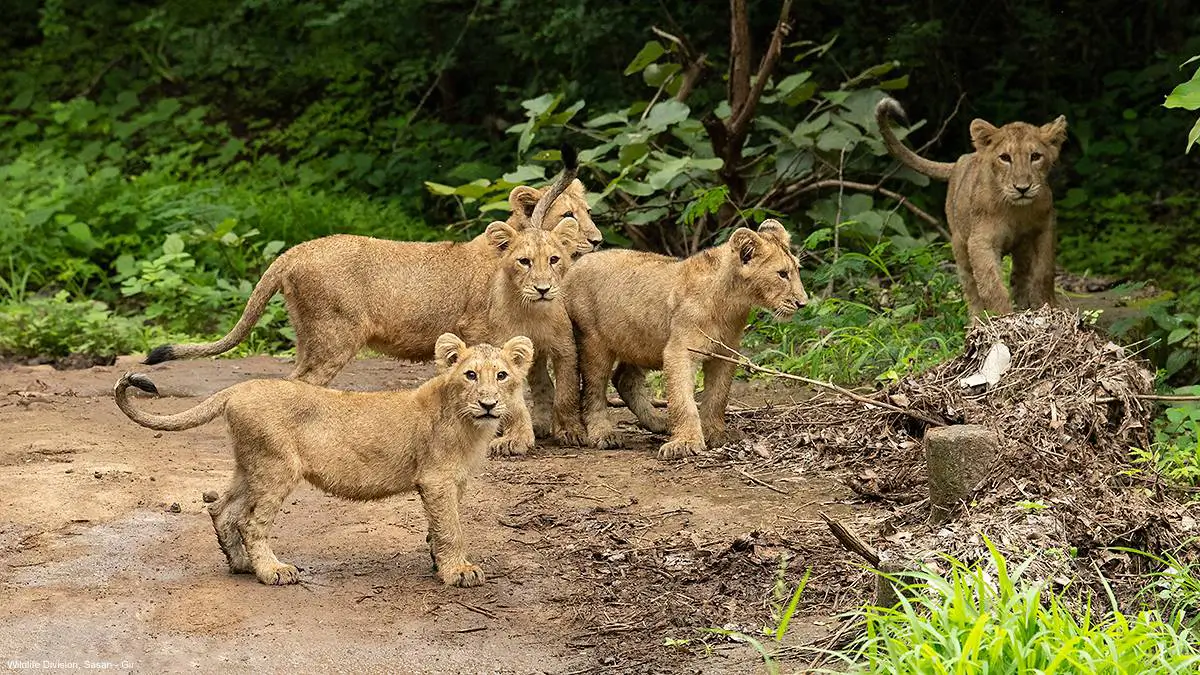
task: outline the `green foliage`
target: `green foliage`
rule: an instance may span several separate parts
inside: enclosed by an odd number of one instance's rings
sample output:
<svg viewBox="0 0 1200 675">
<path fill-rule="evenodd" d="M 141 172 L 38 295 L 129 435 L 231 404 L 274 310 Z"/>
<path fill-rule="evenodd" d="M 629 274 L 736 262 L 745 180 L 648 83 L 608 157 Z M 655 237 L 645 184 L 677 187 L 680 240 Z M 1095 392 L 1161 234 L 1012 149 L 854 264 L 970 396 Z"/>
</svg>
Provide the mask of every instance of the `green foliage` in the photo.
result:
<svg viewBox="0 0 1200 675">
<path fill-rule="evenodd" d="M 806 569 L 805 574 L 795 588 L 789 593 L 785 575 L 788 560 L 786 556 L 780 560 L 780 568 L 777 573 L 771 601 L 771 624 L 763 627 L 760 636 L 770 641 L 765 645 L 762 639 L 739 631 L 722 628 L 702 628 L 702 632 L 721 636 L 736 642 L 747 642 L 759 653 L 767 673 L 777 675 L 780 671 L 775 655 L 778 645 L 782 642 L 795 615 L 801 597 L 811 574 L 811 568 Z"/>
<path fill-rule="evenodd" d="M 819 254 L 825 262 L 818 265 L 812 276 L 803 279 L 811 293 L 820 294 L 832 284 L 834 294 L 826 294 L 788 323 L 777 323 L 764 316 L 755 319 L 745 345 L 756 352 L 755 361 L 780 370 L 818 379 L 851 384 L 872 380 L 891 381 L 949 358 L 961 351 L 968 316 L 955 275 L 946 268 L 951 258 L 948 247 L 941 245 L 916 245 L 908 247 L 886 239 L 874 245 L 867 253 L 845 253 L 831 262 L 828 248 Z M 806 246 L 811 247 L 831 234 L 823 228 L 810 236 Z"/>
<path fill-rule="evenodd" d="M 637 246 L 677 254 L 689 254 L 723 239 L 730 227 L 743 221 L 759 222 L 769 215 L 796 211 L 802 202 L 796 196 L 827 188 L 831 180 L 872 170 L 886 153 L 875 128 L 873 110 L 884 89 L 903 88 L 905 78 L 884 79 L 898 66 L 893 62 L 873 66 L 835 85 L 822 83 L 811 69 L 774 77 L 764 88 L 745 147 L 728 147 L 711 131 L 733 115 L 728 100 L 704 106 L 672 98 L 684 86 L 685 72 L 671 57 L 681 57 L 678 44 L 650 40 L 624 71 L 647 85 L 646 98 L 612 109 L 602 109 L 585 116 L 587 106 L 581 98 L 568 105 L 566 93 L 547 94 L 522 102 L 525 120 L 508 128 L 507 133 L 518 136 L 518 156 L 522 156 L 541 138 L 569 135 L 583 147 L 579 158 L 593 182 L 604 187 L 591 198 L 596 216 L 620 223 L 619 236 Z M 525 165 L 497 180 L 483 177 L 455 186 L 426 183 L 433 194 L 455 197 L 481 215 L 508 208 L 504 198 L 514 182 L 544 175 L 540 167 Z M 831 209 L 822 217 L 852 230 L 856 221 L 911 237 L 901 215 L 861 195 L 847 201 L 839 219 Z M 826 54 L 833 42 L 817 46 L 797 42 L 796 64 Z M 530 157 L 534 161 L 556 159 L 556 152 L 539 152 Z M 922 185 L 928 180 L 904 169 L 899 173 Z M 739 165 L 727 168 L 725 156 L 737 156 Z"/>
<path fill-rule="evenodd" d="M 1130 451 L 1134 461 L 1145 466 L 1154 473 L 1165 477 L 1174 483 L 1191 484 L 1200 483 L 1200 402 L 1181 402 L 1167 408 L 1156 422 L 1154 430 L 1154 442 L 1150 448 L 1143 449 L 1135 448 Z M 1200 395 L 1200 384 L 1175 389 L 1177 395 Z"/>
<path fill-rule="evenodd" d="M 1189 110 L 1195 110 L 1200 109 L 1200 68 L 1197 68 L 1191 79 L 1177 86 L 1167 97 L 1163 105 L 1167 108 L 1183 108 Z M 1195 123 L 1188 135 L 1185 152 L 1190 152 L 1193 145 L 1200 141 L 1200 118 Z M 1200 60 L 1200 54 L 1193 57 L 1183 64 L 1183 67 Z"/>
<path fill-rule="evenodd" d="M 949 573 L 919 572 L 904 576 L 915 581 L 897 607 L 865 609 L 866 636 L 847 659 L 851 673 L 917 674 L 952 673 L 1065 673 L 1094 674 L 1195 672 L 1200 666 L 1200 653 L 1189 630 L 1177 614 L 1166 620 L 1150 609 L 1129 617 L 1114 608 L 1109 614 L 1093 615 L 1090 606 L 1077 616 L 1059 596 L 1021 578 L 1028 562 L 1009 573 L 1004 557 L 988 542 L 993 555 L 989 566 L 971 566 L 948 556 Z"/>
<path fill-rule="evenodd" d="M 163 333 L 146 328 L 140 320 L 114 315 L 105 303 L 94 301 L 71 302 L 63 290 L 50 298 L 36 298 L 0 303 L 0 358 L 32 359 L 37 358 L 58 359 L 73 355 L 85 355 L 105 359 L 146 349 L 150 342 L 162 337 Z"/>
</svg>

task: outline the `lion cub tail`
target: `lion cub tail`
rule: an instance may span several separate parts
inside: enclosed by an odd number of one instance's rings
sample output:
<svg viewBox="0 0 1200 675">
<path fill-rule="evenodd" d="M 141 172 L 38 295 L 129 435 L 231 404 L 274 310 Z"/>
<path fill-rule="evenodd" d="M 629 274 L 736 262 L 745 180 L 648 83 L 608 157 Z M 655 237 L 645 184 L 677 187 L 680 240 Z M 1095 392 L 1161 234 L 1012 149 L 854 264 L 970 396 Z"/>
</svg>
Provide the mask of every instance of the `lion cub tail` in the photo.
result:
<svg viewBox="0 0 1200 675">
<path fill-rule="evenodd" d="M 543 221 L 548 211 L 557 199 L 567 189 L 578 174 L 578 156 L 573 146 L 564 143 L 561 150 L 562 159 L 564 166 L 563 173 L 559 178 L 542 196 L 537 203 L 530 218 L 530 226 L 536 228 L 545 228 Z"/>
<path fill-rule="evenodd" d="M 876 118 L 884 143 L 891 155 L 905 165 L 920 173 L 930 177 L 942 180 L 948 180 L 952 175 L 954 164 L 934 161 L 922 157 L 904 145 L 894 134 L 890 125 L 890 120 L 895 119 L 906 120 L 907 116 L 899 102 L 890 97 L 884 97 L 876 106 Z"/>
<path fill-rule="evenodd" d="M 189 429 L 205 424 L 223 413 L 226 401 L 229 397 L 229 389 L 222 390 L 191 409 L 172 415 L 158 415 L 139 410 L 132 405 L 126 390 L 131 386 L 151 394 L 158 395 L 158 390 L 148 377 L 142 374 L 126 372 L 114 387 L 114 394 L 117 405 L 131 420 L 147 428 L 164 431 L 175 431 Z"/>
<path fill-rule="evenodd" d="M 269 301 L 280 289 L 283 263 L 286 253 L 272 262 L 254 289 L 238 322 L 230 332 L 217 341 L 211 343 L 174 345 L 168 344 L 153 348 L 143 362 L 147 365 L 154 365 L 169 360 L 217 355 L 228 351 L 244 340 L 261 317 Z"/>
</svg>

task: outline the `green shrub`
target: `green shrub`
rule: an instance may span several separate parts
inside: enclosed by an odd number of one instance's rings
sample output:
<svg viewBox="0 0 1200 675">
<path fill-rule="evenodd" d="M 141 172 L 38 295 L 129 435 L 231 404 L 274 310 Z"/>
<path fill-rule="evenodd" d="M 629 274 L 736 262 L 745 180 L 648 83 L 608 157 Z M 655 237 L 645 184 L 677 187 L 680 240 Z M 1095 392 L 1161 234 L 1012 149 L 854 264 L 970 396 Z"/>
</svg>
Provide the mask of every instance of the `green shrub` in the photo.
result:
<svg viewBox="0 0 1200 675">
<path fill-rule="evenodd" d="M 74 355 L 93 357 L 100 361 L 109 360 L 118 355 L 145 351 L 151 343 L 162 339 L 163 333 L 146 327 L 141 320 L 114 315 L 104 303 L 93 301 L 69 301 L 64 290 L 50 298 L 32 298 L 18 302 L 8 302 L 0 305 L 0 357 L 21 359 L 44 358 L 55 360 Z"/>
<path fill-rule="evenodd" d="M 851 673 L 923 675 L 953 673 L 1074 673 L 1091 675 L 1193 673 L 1200 667 L 1200 654 L 1193 633 L 1183 625 L 1180 614 L 1165 620 L 1153 609 L 1129 617 L 1114 609 L 1110 614 L 1094 615 L 1090 607 L 1076 615 L 1059 597 L 1039 584 L 1022 581 L 1023 564 L 1010 575 L 1004 557 L 992 547 L 991 570 L 947 558 L 950 568 L 946 575 L 927 572 L 912 573 L 911 596 L 893 608 L 867 608 L 864 613 L 866 635 L 846 659 Z"/>
</svg>

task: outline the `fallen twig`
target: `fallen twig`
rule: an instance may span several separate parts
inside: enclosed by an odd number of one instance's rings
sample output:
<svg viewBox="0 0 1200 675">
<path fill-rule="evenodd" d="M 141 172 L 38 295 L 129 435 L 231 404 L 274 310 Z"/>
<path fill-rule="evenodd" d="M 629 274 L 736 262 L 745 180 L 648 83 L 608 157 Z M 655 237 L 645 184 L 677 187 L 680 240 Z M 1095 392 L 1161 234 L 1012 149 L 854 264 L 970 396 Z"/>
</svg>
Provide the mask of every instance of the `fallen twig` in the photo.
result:
<svg viewBox="0 0 1200 675">
<path fill-rule="evenodd" d="M 874 567 L 878 567 L 881 557 L 855 533 L 846 526 L 829 518 L 825 513 L 819 513 L 820 517 L 824 520 L 833 535 L 845 549 L 858 555 Z"/>
<path fill-rule="evenodd" d="M 785 496 L 790 496 L 791 493 L 782 489 L 776 487 L 748 473 L 740 468 L 735 468 L 736 471 L 749 480 L 755 483 Z"/>
<path fill-rule="evenodd" d="M 753 371 L 779 378 L 793 380 L 820 387 L 837 393 L 864 404 L 875 406 L 894 412 L 906 415 L 936 427 L 946 426 L 945 422 L 940 421 L 916 411 L 900 407 L 890 403 L 862 396 L 834 384 L 783 372 L 757 365 L 720 341 L 712 340 L 713 342 L 739 356 L 741 358 L 733 358 L 707 351 L 689 348 L 691 352 L 736 364 Z"/>
<path fill-rule="evenodd" d="M 1158 401 L 1200 401 L 1200 395 L 1167 395 L 1145 394 L 1129 394 L 1126 398 L 1141 400 Z M 1124 399 L 1120 397 L 1101 397 L 1093 399 L 1092 403 L 1106 403 L 1119 402 Z"/>
</svg>

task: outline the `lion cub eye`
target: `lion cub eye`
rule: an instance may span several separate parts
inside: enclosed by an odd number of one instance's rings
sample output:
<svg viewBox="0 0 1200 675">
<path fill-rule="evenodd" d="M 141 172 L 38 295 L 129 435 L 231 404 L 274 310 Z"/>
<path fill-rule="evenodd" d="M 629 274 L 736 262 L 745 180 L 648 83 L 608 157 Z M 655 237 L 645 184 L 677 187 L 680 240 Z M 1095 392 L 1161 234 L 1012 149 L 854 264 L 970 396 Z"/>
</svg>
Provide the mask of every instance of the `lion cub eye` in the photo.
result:
<svg viewBox="0 0 1200 675">
<path fill-rule="evenodd" d="M 789 278 L 789 272 L 786 270 L 782 270 L 778 272 L 779 277 L 780 277 L 785 280 Z"/>
<path fill-rule="evenodd" d="M 531 260 L 527 258 L 521 258 L 517 260 L 519 264 L 526 267 L 530 267 L 531 265 Z"/>
<path fill-rule="evenodd" d="M 472 370 L 467 370 L 464 374 L 467 379 L 471 381 L 477 381 L 477 373 Z"/>
<path fill-rule="evenodd" d="M 1032 152 L 1030 158 L 1031 156 L 1031 161 L 1037 162 L 1043 158 L 1042 154 L 1038 152 Z"/>
<path fill-rule="evenodd" d="M 561 259 L 557 256 L 551 256 L 549 260 L 551 265 L 557 264 L 560 260 Z"/>
<path fill-rule="evenodd" d="M 1011 163 L 1011 156 L 1007 153 L 1003 153 L 998 156 L 1000 160 L 1005 163 Z"/>
<path fill-rule="evenodd" d="M 572 218 L 575 216 L 574 215 L 573 211 L 567 211 L 563 214 L 562 218 Z"/>
<path fill-rule="evenodd" d="M 503 381 L 507 379 L 508 375 L 505 371 L 498 371 L 496 377 L 497 381 Z"/>
</svg>

